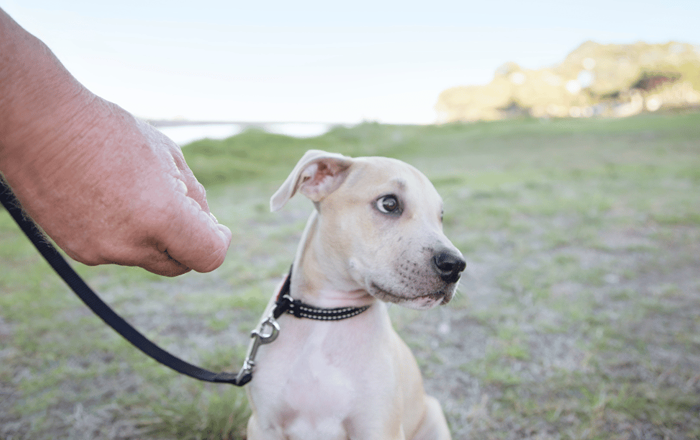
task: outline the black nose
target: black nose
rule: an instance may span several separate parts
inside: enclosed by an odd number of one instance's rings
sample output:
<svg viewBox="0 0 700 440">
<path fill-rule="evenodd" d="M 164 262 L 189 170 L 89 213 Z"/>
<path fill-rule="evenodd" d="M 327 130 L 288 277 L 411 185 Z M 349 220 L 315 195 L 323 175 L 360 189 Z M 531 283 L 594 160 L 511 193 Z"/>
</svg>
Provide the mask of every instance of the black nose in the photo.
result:
<svg viewBox="0 0 700 440">
<path fill-rule="evenodd" d="M 462 258 L 462 257 L 456 254 L 448 252 L 440 252 L 435 255 L 432 260 L 433 265 L 436 271 L 443 281 L 449 283 L 453 283 L 459 280 L 461 273 L 466 269 L 466 263 Z"/>
</svg>

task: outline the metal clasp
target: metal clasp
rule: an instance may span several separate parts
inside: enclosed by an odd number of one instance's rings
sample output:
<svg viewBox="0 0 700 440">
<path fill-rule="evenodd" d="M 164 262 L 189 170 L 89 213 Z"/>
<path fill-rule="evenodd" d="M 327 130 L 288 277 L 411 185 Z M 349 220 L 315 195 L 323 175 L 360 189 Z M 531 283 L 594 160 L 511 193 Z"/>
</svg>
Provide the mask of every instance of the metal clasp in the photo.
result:
<svg viewBox="0 0 700 440">
<path fill-rule="evenodd" d="M 279 324 L 271 314 L 265 320 L 261 322 L 257 329 L 253 330 L 251 333 L 252 340 L 248 348 L 247 354 L 242 367 L 236 379 L 238 382 L 247 383 L 252 379 L 252 372 L 255 365 L 255 357 L 260 346 L 271 343 L 278 337 L 280 329 Z"/>
</svg>

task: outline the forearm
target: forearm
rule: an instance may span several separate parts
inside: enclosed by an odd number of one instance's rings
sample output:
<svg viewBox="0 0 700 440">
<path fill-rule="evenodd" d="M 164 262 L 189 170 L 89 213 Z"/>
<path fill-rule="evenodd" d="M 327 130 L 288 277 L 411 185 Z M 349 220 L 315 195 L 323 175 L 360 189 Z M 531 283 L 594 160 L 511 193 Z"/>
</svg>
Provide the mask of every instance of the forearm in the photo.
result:
<svg viewBox="0 0 700 440">
<path fill-rule="evenodd" d="M 20 193 L 25 192 L 33 179 L 52 179 L 51 173 L 57 172 L 70 157 L 83 156 L 67 150 L 78 144 L 70 139 L 95 124 L 87 108 L 95 103 L 95 97 L 72 77 L 43 43 L 25 31 L 0 9 L 0 169 L 5 175 L 9 183 Z"/>
</svg>

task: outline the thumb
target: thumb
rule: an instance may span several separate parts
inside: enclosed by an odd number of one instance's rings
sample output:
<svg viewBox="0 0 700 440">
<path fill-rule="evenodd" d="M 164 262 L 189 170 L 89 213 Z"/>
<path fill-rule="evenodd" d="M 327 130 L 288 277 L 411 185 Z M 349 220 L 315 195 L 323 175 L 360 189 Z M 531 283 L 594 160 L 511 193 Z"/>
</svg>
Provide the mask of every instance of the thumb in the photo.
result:
<svg viewBox="0 0 700 440">
<path fill-rule="evenodd" d="M 232 236 L 231 232 L 226 226 L 219 224 L 215 217 L 207 210 L 203 209 L 197 201 L 182 194 L 179 207 L 171 218 L 170 223 L 163 229 L 159 237 L 159 250 L 164 251 L 174 260 L 182 265 L 198 272 L 209 272 L 219 267 L 224 261 Z"/>
<path fill-rule="evenodd" d="M 175 205 L 180 208 L 169 226 L 163 230 L 169 231 L 169 236 L 164 238 L 163 244 L 168 255 L 180 264 L 198 272 L 209 272 L 219 267 L 224 261 L 232 236 L 231 232 L 226 226 L 219 224 L 215 216 L 210 212 L 204 187 L 198 181 L 186 163 L 180 148 L 171 143 L 174 148 L 171 152 L 172 157 L 178 170 L 177 177 L 180 191 L 177 192 Z"/>
</svg>

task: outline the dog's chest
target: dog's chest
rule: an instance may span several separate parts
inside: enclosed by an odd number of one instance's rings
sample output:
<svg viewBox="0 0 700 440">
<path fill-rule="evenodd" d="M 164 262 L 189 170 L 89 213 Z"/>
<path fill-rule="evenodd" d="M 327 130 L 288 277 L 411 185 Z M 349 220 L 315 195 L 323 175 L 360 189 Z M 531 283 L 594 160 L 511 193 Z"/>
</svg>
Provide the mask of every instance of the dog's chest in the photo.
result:
<svg viewBox="0 0 700 440">
<path fill-rule="evenodd" d="M 376 339 L 388 337 L 383 322 L 375 329 L 369 314 L 365 317 L 359 316 L 345 321 L 320 323 L 288 319 L 280 323 L 282 329 L 278 340 L 260 352 L 253 381 L 250 386 L 250 397 L 260 420 L 281 427 L 290 438 L 309 439 L 318 438 L 329 439 L 346 439 L 348 426 L 353 426 L 353 419 L 362 418 L 365 412 L 371 412 L 367 402 L 380 406 L 377 396 L 394 394 L 390 389 L 394 387 L 391 358 L 376 347 L 387 346 Z"/>
</svg>

